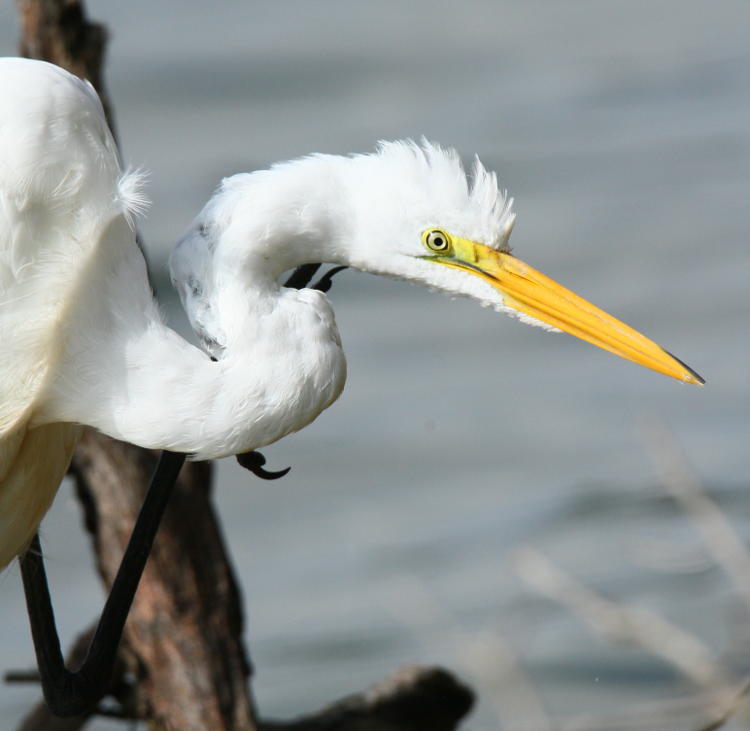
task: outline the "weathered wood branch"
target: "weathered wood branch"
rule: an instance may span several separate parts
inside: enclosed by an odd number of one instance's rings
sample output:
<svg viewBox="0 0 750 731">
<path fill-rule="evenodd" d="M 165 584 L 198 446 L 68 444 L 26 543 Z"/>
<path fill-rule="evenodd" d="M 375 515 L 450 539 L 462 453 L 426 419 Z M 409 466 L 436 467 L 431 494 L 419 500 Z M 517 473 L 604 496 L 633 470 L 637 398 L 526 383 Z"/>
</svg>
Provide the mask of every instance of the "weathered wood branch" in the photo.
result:
<svg viewBox="0 0 750 731">
<path fill-rule="evenodd" d="M 103 80 L 103 70 L 108 34 L 104 25 L 88 21 L 82 0 L 16 0 L 21 23 L 21 36 L 18 55 L 52 62 L 91 82 L 100 93 L 111 130 L 116 133 L 114 120 Z"/>
<path fill-rule="evenodd" d="M 134 601 L 124 637 L 128 651 L 136 661 L 130 669 L 138 680 L 138 715 L 159 721 L 160 729 L 254 729 L 255 723 L 247 680 L 250 671 L 242 643 L 243 620 L 240 597 L 210 497 L 211 464 L 197 462 L 181 473 Z M 147 452 L 87 430 L 74 457 L 73 468 L 78 495 L 85 510 L 87 527 L 94 539 L 98 567 L 107 587 L 111 584 L 145 493 L 146 477 L 153 470 L 155 457 Z"/>
<path fill-rule="evenodd" d="M 379 683 L 364 691 L 343 698 L 313 713 L 292 721 L 260 721 L 259 731 L 454 731 L 473 704 L 473 692 L 444 670 L 439 668 L 408 667 L 397 671 Z M 63 719 L 53 716 L 44 704 L 40 703 L 17 731 L 80 731 L 93 716 L 101 714 L 94 710 L 84 716 Z M 105 715 L 134 720 L 138 717 L 133 706 L 132 684 L 126 680 L 125 667 L 121 663 L 113 683 L 113 693 L 120 705 L 120 709 L 108 710 Z M 83 660 L 92 630 L 80 637 L 68 658 L 69 663 Z"/>
<path fill-rule="evenodd" d="M 405 667 L 365 691 L 348 696 L 313 714 L 287 723 L 261 722 L 261 731 L 454 731 L 463 717 L 468 713 L 474 702 L 473 692 L 443 668 Z"/>
</svg>

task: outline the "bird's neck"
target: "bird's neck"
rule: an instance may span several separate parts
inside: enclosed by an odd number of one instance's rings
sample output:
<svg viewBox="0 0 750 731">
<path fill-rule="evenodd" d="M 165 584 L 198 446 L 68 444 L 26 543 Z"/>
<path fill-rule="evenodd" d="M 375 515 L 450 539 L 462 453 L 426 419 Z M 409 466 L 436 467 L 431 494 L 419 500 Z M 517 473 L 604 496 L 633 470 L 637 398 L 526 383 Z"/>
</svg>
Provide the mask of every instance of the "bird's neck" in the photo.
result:
<svg viewBox="0 0 750 731">
<path fill-rule="evenodd" d="M 274 167 L 270 170 L 238 175 L 223 180 L 220 192 L 209 203 L 203 211 L 208 227 L 219 232 L 215 254 L 218 264 L 242 267 L 241 276 L 260 284 L 264 281 L 276 281 L 283 272 L 302 264 L 321 261 L 339 263 L 348 256 L 348 246 L 356 223 L 349 200 L 352 189 L 348 177 L 353 163 L 351 159 L 334 156 L 320 156 Z"/>
<path fill-rule="evenodd" d="M 166 327 L 150 292 L 143 260 L 123 220 L 106 235 L 97 252 L 98 262 L 89 269 L 91 276 L 80 282 L 71 316 L 45 410 L 38 413 L 39 423 L 59 421 L 87 423 L 116 438 L 143 446 L 194 454 L 201 458 L 219 457 L 258 448 L 306 425 L 336 399 L 344 385 L 345 365 L 330 305 L 321 293 L 278 289 L 269 276 L 257 276 L 249 289 L 230 281 L 218 304 L 230 313 L 221 324 L 232 333 L 218 363 Z M 102 279 L 101 272 L 117 273 Z"/>
<path fill-rule="evenodd" d="M 250 174 L 240 174 L 224 180 L 218 192 L 204 208 L 175 248 L 170 259 L 172 280 L 194 329 L 209 352 L 221 359 L 227 350 L 241 346 L 264 312 L 281 293 L 280 278 L 284 272 L 306 263 L 321 262 L 348 263 L 348 248 L 354 223 L 351 219 L 351 207 L 346 205 L 344 198 L 348 189 L 345 178 L 352 161 L 331 156 L 294 163 Z"/>
</svg>

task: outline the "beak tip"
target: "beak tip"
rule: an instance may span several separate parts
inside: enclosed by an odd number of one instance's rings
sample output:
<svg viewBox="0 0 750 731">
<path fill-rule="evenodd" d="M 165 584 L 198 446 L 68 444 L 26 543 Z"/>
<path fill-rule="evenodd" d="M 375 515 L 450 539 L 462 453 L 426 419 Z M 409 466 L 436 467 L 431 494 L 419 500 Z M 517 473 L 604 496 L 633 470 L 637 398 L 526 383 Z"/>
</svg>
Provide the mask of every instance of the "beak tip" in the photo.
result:
<svg viewBox="0 0 750 731">
<path fill-rule="evenodd" d="M 686 373 L 682 380 L 687 383 L 702 386 L 706 384 L 705 379 L 681 360 L 668 351 L 664 351 L 672 358 L 680 364 L 685 369 Z"/>
</svg>

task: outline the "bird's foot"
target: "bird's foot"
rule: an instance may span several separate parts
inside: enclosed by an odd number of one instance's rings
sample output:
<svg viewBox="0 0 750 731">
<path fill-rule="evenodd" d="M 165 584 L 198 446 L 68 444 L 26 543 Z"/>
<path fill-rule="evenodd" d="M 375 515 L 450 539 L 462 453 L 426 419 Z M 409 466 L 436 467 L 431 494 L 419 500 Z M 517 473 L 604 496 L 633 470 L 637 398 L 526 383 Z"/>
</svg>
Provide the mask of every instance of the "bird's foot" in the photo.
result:
<svg viewBox="0 0 750 731">
<path fill-rule="evenodd" d="M 250 451 L 242 454 L 237 454 L 236 458 L 239 464 L 250 471 L 258 477 L 267 480 L 275 480 L 284 476 L 290 471 L 291 466 L 279 471 L 269 471 L 264 469 L 263 466 L 266 462 L 266 458 L 259 452 L 255 451 Z"/>
</svg>

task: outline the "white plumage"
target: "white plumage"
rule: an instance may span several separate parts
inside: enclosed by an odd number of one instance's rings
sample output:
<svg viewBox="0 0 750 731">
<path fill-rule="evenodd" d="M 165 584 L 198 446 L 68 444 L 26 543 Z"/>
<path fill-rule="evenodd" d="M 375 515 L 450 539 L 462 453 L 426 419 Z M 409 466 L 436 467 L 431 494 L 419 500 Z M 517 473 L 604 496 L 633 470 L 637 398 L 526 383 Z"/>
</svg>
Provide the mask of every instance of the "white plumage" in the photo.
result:
<svg viewBox="0 0 750 731">
<path fill-rule="evenodd" d="M 0 568 L 30 541 L 67 467 L 77 436 L 77 424 L 88 424 L 112 436 L 146 447 L 189 453 L 202 460 L 257 449 L 307 425 L 340 395 L 347 371 L 334 316 L 326 296 L 315 290 L 287 290 L 278 284 L 284 271 L 305 263 L 330 262 L 417 282 L 454 294 L 467 295 L 538 324 L 580 332 L 605 326 L 571 325 L 557 310 L 582 306 L 568 299 L 545 309 L 524 289 L 538 274 L 508 255 L 507 240 L 515 220 L 508 199 L 477 160 L 470 183 L 455 152 L 426 143 L 383 143 L 374 154 L 345 157 L 317 155 L 226 179 L 177 245 L 170 260 L 172 278 L 204 350 L 189 344 L 166 326 L 151 293 L 143 258 L 135 240 L 132 219 L 144 206 L 136 175 L 123 172 L 98 99 L 91 86 L 49 63 L 2 58 L 0 70 L 0 334 L 5 351 L 0 367 Z M 655 368 L 655 364 L 628 351 L 620 354 Z M 522 284 L 503 283 L 507 268 Z M 692 376 L 677 370 L 669 374 L 690 381 Z M 586 338 L 619 353 L 596 336 Z"/>
</svg>

